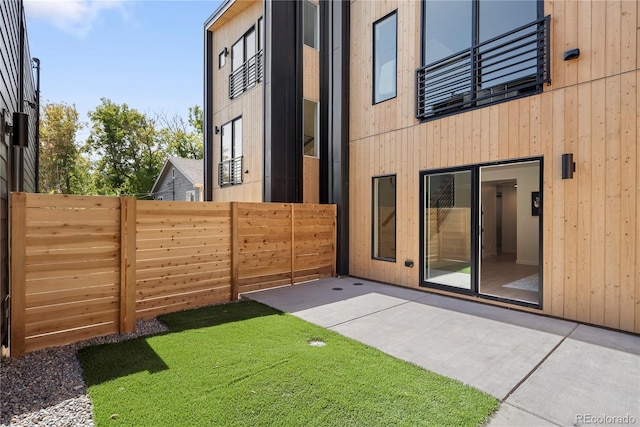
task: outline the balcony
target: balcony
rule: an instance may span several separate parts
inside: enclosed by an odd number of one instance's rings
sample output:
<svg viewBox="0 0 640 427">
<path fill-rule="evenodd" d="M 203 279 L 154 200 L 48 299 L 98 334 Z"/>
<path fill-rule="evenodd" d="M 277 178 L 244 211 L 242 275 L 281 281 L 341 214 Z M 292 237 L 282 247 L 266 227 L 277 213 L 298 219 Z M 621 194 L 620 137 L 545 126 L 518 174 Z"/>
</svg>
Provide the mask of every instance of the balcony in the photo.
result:
<svg viewBox="0 0 640 427">
<path fill-rule="evenodd" d="M 218 178 L 219 186 L 223 186 L 237 184 L 242 184 L 242 161 L 243 157 L 241 156 L 232 159 L 223 161 L 218 164 Z"/>
<path fill-rule="evenodd" d="M 503 101 L 512 98 L 540 92 L 544 83 L 550 83 L 550 48 L 549 25 L 550 17 L 548 16 L 533 22 L 417 69 L 416 74 L 416 117 L 421 120 L 432 118 Z"/>
<path fill-rule="evenodd" d="M 257 82 L 262 81 L 264 74 L 264 65 L 263 52 L 261 49 L 257 54 L 250 58 L 234 71 L 233 71 L 229 77 L 229 98 L 234 99 L 249 89 L 255 86 Z"/>
</svg>

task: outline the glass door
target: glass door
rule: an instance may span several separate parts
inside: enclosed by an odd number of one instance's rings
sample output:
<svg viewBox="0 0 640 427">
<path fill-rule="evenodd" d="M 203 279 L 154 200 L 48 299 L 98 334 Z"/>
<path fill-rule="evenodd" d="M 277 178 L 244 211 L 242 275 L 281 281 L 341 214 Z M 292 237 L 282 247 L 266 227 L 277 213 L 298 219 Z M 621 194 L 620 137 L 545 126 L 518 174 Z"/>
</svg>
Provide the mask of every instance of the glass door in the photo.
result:
<svg viewBox="0 0 640 427">
<path fill-rule="evenodd" d="M 424 238 L 425 246 L 423 279 L 433 285 L 457 288 L 472 291 L 472 253 L 471 249 L 473 244 L 472 234 L 472 172 L 469 170 L 429 174 L 424 176 Z"/>
</svg>

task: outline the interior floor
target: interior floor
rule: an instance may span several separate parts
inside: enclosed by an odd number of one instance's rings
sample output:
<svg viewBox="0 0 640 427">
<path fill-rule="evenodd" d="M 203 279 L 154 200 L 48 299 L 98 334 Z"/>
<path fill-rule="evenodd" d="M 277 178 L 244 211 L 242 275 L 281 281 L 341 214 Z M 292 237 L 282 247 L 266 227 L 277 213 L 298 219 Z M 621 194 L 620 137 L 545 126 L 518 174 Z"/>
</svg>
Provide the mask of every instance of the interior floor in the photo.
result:
<svg viewBox="0 0 640 427">
<path fill-rule="evenodd" d="M 482 259 L 480 274 L 480 293 L 509 299 L 523 301 L 533 303 L 539 303 L 539 292 L 533 290 L 521 289 L 527 287 L 526 279 L 529 278 L 531 282 L 537 278 L 538 270 L 538 266 L 516 264 L 516 255 L 507 253 Z M 522 288 L 512 287 L 521 285 Z"/>
</svg>

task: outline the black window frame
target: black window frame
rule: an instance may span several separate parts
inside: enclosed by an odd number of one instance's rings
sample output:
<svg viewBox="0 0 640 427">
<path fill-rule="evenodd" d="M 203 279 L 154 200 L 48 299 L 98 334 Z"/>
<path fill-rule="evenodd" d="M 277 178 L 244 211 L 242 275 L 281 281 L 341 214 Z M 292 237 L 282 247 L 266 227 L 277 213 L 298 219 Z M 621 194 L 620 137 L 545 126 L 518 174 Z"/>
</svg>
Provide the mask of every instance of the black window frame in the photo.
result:
<svg viewBox="0 0 640 427">
<path fill-rule="evenodd" d="M 231 68 L 229 76 L 229 99 L 234 99 L 256 86 L 264 77 L 264 63 L 263 54 L 264 48 L 260 46 L 263 41 L 260 32 L 264 22 L 261 16 L 248 30 L 231 45 Z M 242 43 L 242 62 L 234 69 L 234 48 L 238 43 Z M 254 43 L 254 55 L 247 58 L 247 44 L 248 36 L 253 33 Z"/>
<path fill-rule="evenodd" d="M 219 62 L 218 64 L 218 68 L 221 69 L 226 65 L 226 57 L 227 55 L 225 50 L 223 50 L 223 51 L 219 53 L 218 58 Z"/>
<path fill-rule="evenodd" d="M 303 12 L 303 18 L 302 22 L 303 28 L 303 45 L 311 48 L 315 50 L 320 50 L 320 6 L 316 3 L 309 0 L 303 0 L 303 6 L 302 4 Z M 304 26 L 306 25 L 306 17 L 304 13 L 304 8 L 312 5 L 315 9 L 315 21 L 314 36 L 316 47 L 306 43 L 305 30 Z"/>
<path fill-rule="evenodd" d="M 398 196 L 397 187 L 398 189 L 397 180 L 397 174 L 386 174 L 384 175 L 380 175 L 372 176 L 372 180 L 371 207 L 372 207 L 371 214 L 371 258 L 374 260 L 397 263 L 397 208 Z M 394 257 L 392 258 L 376 255 L 376 239 L 375 234 L 377 229 L 377 225 L 375 220 L 377 217 L 376 212 L 377 206 L 375 202 L 376 198 L 376 180 L 383 179 L 386 178 L 394 178 L 394 202 L 395 212 L 393 220 L 394 222 Z"/>
<path fill-rule="evenodd" d="M 550 73 L 551 68 L 550 51 L 550 16 L 544 16 L 544 0 L 528 0 L 536 2 L 537 19 L 528 25 L 536 24 L 543 27 L 545 51 L 544 60 L 538 59 L 537 70 L 543 77 L 538 77 L 533 89 L 528 88 L 514 96 L 510 96 L 505 92 L 503 99 L 475 100 L 460 102 L 464 105 L 447 111 L 430 114 L 421 114 L 420 95 L 420 82 L 419 71 L 431 64 L 426 64 L 425 46 L 426 40 L 426 7 L 428 0 L 421 0 L 420 17 L 420 67 L 416 72 L 416 117 L 421 123 L 475 109 L 541 93 L 544 83 L 551 84 Z M 468 0 L 472 5 L 471 39 L 469 49 L 473 50 L 479 41 L 479 5 L 482 0 Z M 476 91 L 474 78 L 479 78 L 479 67 L 473 65 L 469 74 L 469 79 L 474 92 Z M 512 31 L 518 30 L 515 26 Z M 493 40 L 503 37 L 499 36 Z"/>
<path fill-rule="evenodd" d="M 395 10 L 380 18 L 373 23 L 372 28 L 372 105 L 376 105 L 389 100 L 397 98 L 398 72 L 398 9 Z M 376 40 L 375 35 L 376 26 L 393 16 L 395 17 L 395 41 L 396 45 L 395 54 L 395 83 L 394 96 L 376 101 Z"/>
<path fill-rule="evenodd" d="M 218 164 L 218 183 L 219 187 L 226 187 L 226 186 L 242 184 L 242 166 L 243 154 L 238 157 L 234 156 L 236 139 L 235 124 L 238 120 L 242 120 L 242 114 L 223 124 L 220 128 L 220 161 Z M 224 128 L 229 124 L 231 131 L 231 150 L 230 159 L 226 160 L 223 160 L 224 154 L 223 156 L 224 145 L 223 141 L 224 133 Z M 223 181 L 223 166 L 225 163 L 229 163 L 229 177 L 228 181 Z M 239 162 L 239 172 L 234 169 L 238 166 L 235 162 Z M 240 144 L 244 143 L 241 139 Z"/>
</svg>

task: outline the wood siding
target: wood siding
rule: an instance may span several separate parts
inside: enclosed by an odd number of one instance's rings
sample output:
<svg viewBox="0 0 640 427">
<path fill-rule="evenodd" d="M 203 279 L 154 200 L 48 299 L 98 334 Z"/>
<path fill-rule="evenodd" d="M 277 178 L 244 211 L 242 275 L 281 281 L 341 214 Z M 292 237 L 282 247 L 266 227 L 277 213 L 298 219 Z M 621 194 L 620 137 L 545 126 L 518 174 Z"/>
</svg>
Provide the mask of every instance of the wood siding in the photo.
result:
<svg viewBox="0 0 640 427">
<path fill-rule="evenodd" d="M 263 131 L 264 115 L 263 100 L 264 96 L 263 83 L 259 82 L 252 88 L 233 99 L 229 99 L 229 77 L 232 68 L 231 57 L 231 46 L 254 25 L 258 36 L 257 21 L 262 16 L 263 6 L 262 1 L 236 1 L 209 30 L 213 32 L 213 104 L 212 109 L 213 125 L 219 128 L 226 123 L 242 115 L 243 133 L 242 149 L 243 153 L 242 176 L 242 184 L 220 187 L 218 180 L 218 164 L 221 159 L 221 133 L 213 134 L 213 201 L 233 201 L 260 202 L 263 198 Z M 218 68 L 218 56 L 226 47 L 229 52 L 224 67 Z"/>
<path fill-rule="evenodd" d="M 199 306 L 236 300 L 239 293 L 335 275 L 336 205 L 306 205 L 243 203 L 138 201 L 130 197 L 67 196 L 12 193 L 12 323 L 10 352 L 14 356 L 39 349 L 78 341 L 97 336 L 135 330 L 135 320 Z"/>
<path fill-rule="evenodd" d="M 408 1 L 373 2 L 356 0 L 351 3 L 350 153 L 350 275 L 416 288 L 419 282 L 420 171 L 438 168 L 539 156 L 543 158 L 543 314 L 640 333 L 640 247 L 639 170 L 640 156 L 636 143 L 640 132 L 640 73 L 638 69 L 640 10 L 636 1 L 544 1 L 545 14 L 551 15 L 551 86 L 545 86 L 543 93 L 419 124 L 415 118 L 415 71 L 420 65 L 420 2 Z M 376 105 L 371 104 L 372 22 L 398 9 L 398 97 Z M 371 176 L 397 174 L 397 263 L 371 260 Z M 561 180 L 561 157 L 562 153 L 573 153 L 576 169 L 573 180 Z M 577 47 L 582 51 L 579 59 L 565 62 L 562 58 L 564 51 Z M 404 260 L 415 260 L 416 268 L 405 268 Z"/>
<path fill-rule="evenodd" d="M 36 117 L 37 111 L 26 103 L 19 99 L 20 87 L 20 35 L 21 23 L 25 18 L 20 1 L 1 1 L 0 6 L 0 113 L 8 123 L 12 123 L 12 114 L 17 111 L 23 111 L 29 114 L 29 147 L 24 150 L 24 169 L 23 186 L 26 191 L 33 192 L 36 188 L 36 158 L 37 154 L 36 135 Z M 15 169 L 12 154 L 16 149 L 11 148 L 11 136 L 0 130 L 0 306 L 0 331 L 5 331 L 6 327 L 5 321 L 4 302 L 9 289 L 9 243 L 8 239 L 9 199 L 8 195 L 12 187 L 17 188 L 17 183 L 9 176 Z M 22 54 L 24 62 L 23 82 L 24 99 L 35 103 L 35 89 L 27 36 L 25 33 L 24 40 L 24 50 Z M 0 334 L 0 342 L 4 340 L 4 335 Z"/>
</svg>

